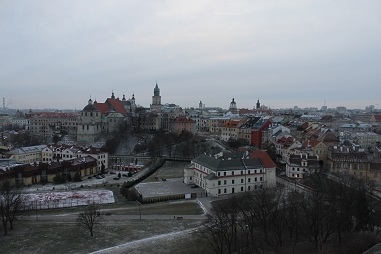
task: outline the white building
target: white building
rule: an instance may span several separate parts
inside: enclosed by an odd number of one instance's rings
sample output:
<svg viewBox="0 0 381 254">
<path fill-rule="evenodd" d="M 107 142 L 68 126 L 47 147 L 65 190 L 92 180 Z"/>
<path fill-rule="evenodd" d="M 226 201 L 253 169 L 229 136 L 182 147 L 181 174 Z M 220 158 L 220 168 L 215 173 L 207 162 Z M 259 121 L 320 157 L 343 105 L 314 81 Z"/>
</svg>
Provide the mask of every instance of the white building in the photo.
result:
<svg viewBox="0 0 381 254">
<path fill-rule="evenodd" d="M 46 149 L 46 145 L 38 145 L 36 146 L 32 146 L 17 148 L 10 151 L 6 154 L 10 155 L 9 159 L 15 160 L 16 162 L 28 164 L 27 163 L 41 162 L 41 152 L 45 147 Z"/>
<path fill-rule="evenodd" d="M 50 145 L 45 147 L 42 151 L 42 162 L 63 161 L 70 160 L 74 158 L 84 158 L 82 157 L 90 156 L 97 160 L 98 170 L 102 170 L 102 164 L 106 170 L 109 164 L 108 159 L 108 153 L 100 150 L 100 149 L 92 147 L 83 147 L 63 145 Z"/>
<path fill-rule="evenodd" d="M 309 175 L 314 172 L 318 170 L 319 170 L 320 166 L 319 163 L 319 159 L 317 155 L 310 155 L 303 153 L 302 154 L 294 155 L 289 155 L 289 158 L 286 164 L 286 175 L 291 178 L 303 178 L 307 175 Z"/>
<path fill-rule="evenodd" d="M 200 155 L 191 162 L 191 166 L 184 169 L 184 184 L 196 184 L 205 190 L 206 195 L 211 196 L 216 196 L 248 191 L 262 188 L 275 187 L 276 183 L 275 171 L 276 165 L 265 152 L 258 150 L 251 154 L 245 153 L 234 153 L 224 154 L 217 156 Z"/>
</svg>

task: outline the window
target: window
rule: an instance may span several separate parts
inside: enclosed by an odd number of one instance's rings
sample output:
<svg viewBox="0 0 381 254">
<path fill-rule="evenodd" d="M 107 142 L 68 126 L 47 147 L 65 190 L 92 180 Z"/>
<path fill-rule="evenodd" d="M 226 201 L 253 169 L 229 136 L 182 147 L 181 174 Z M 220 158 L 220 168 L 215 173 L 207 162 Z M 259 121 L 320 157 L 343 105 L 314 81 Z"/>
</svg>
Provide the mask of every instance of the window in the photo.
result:
<svg viewBox="0 0 381 254">
<path fill-rule="evenodd" d="M 245 182 L 244 181 L 244 179 L 241 179 L 241 183 Z"/>
<path fill-rule="evenodd" d="M 221 181 L 218 181 L 218 185 L 221 185 Z"/>
<path fill-rule="evenodd" d="M 218 194 L 221 194 L 221 189 L 218 189 Z"/>
<path fill-rule="evenodd" d="M 234 175 L 234 171 L 232 171 L 232 175 Z"/>
<path fill-rule="evenodd" d="M 224 176 L 226 176 L 226 172 L 224 172 Z"/>
<path fill-rule="evenodd" d="M 232 193 L 235 193 L 235 189 L 233 187 L 232 189 Z"/>
<path fill-rule="evenodd" d="M 234 180 L 232 180 L 232 184 L 234 184 Z"/>
<path fill-rule="evenodd" d="M 262 181 L 262 177 L 260 177 L 260 181 Z"/>
<path fill-rule="evenodd" d="M 251 182 L 251 178 L 248 178 L 248 182 Z"/>
<path fill-rule="evenodd" d="M 224 190 L 224 193 L 226 193 L 226 187 Z"/>
<path fill-rule="evenodd" d="M 243 192 L 244 191 L 242 186 L 241 188 L 241 192 Z"/>
<path fill-rule="evenodd" d="M 228 184 L 227 183 L 226 179 L 225 181 L 224 179 L 224 185 Z"/>
</svg>

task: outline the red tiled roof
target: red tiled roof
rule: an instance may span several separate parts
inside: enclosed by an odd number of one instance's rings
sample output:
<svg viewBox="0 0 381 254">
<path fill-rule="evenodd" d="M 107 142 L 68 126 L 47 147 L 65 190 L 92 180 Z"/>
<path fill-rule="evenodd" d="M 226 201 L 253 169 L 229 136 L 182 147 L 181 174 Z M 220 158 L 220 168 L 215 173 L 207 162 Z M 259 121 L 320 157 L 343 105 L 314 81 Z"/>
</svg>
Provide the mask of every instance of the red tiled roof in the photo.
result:
<svg viewBox="0 0 381 254">
<path fill-rule="evenodd" d="M 184 116 L 179 116 L 181 117 L 177 117 L 174 121 L 176 123 L 195 123 L 195 121 Z"/>
<path fill-rule="evenodd" d="M 265 168 L 275 168 L 276 166 L 276 165 L 272 160 L 268 154 L 267 152 L 258 149 L 250 153 L 250 158 L 253 159 L 258 158 L 260 159 L 262 163 Z"/>
<path fill-rule="evenodd" d="M 96 102 L 98 103 L 94 103 L 94 105 L 97 109 L 101 111 L 102 114 L 106 114 L 109 110 L 110 112 L 110 108 L 108 104 L 106 103 L 100 103 Z"/>
<path fill-rule="evenodd" d="M 106 104 L 107 103 L 111 106 L 112 106 L 115 111 L 122 114 L 126 116 L 127 114 L 127 112 L 123 105 L 119 99 L 115 99 L 109 98 L 106 100 Z"/>
<path fill-rule="evenodd" d="M 80 116 L 80 114 L 75 112 L 64 112 L 66 113 L 60 112 L 38 112 L 34 113 L 30 113 L 26 114 L 27 118 L 75 118 L 79 116 Z"/>
<path fill-rule="evenodd" d="M 94 103 L 94 105 L 96 108 L 96 109 L 100 110 L 102 114 L 106 114 L 107 113 L 113 108 L 116 112 L 120 113 L 125 116 L 128 114 L 126 110 L 120 100 L 118 99 L 106 98 L 108 99 L 104 102 L 106 103 L 97 103 L 99 102 Z"/>
<path fill-rule="evenodd" d="M 240 115 L 245 114 L 249 114 L 253 113 L 253 110 L 242 108 L 243 109 L 239 109 L 239 113 Z"/>
<path fill-rule="evenodd" d="M 223 126 L 220 127 L 233 128 L 237 127 L 237 125 L 241 122 L 239 121 L 230 121 L 228 122 L 227 122 L 221 125 Z"/>
<path fill-rule="evenodd" d="M 309 147 L 314 147 L 320 143 L 321 142 L 315 139 L 309 139 L 311 140 L 306 140 L 302 145 L 302 147 L 306 147 L 311 146 Z"/>
</svg>

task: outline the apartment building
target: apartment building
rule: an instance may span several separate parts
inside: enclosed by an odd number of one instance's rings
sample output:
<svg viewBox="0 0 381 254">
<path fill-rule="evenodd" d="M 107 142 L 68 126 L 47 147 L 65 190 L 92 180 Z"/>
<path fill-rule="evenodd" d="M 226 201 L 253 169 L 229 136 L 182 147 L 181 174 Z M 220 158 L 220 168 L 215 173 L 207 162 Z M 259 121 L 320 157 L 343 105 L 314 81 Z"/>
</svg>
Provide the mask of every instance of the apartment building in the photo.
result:
<svg viewBox="0 0 381 254">
<path fill-rule="evenodd" d="M 172 132 L 178 135 L 180 135 L 183 131 L 188 132 L 194 134 L 196 133 L 196 121 L 193 120 L 184 116 L 182 116 L 174 119 L 172 125 Z"/>
<path fill-rule="evenodd" d="M 42 163 L 24 164 L 19 164 L 11 167 L 7 167 L 3 170 L 0 171 L 0 181 L 8 180 L 13 185 L 29 185 L 43 183 L 53 182 L 55 176 L 60 175 L 69 178 L 69 176 L 72 180 L 77 173 L 82 177 L 93 174 L 98 173 L 97 163 L 96 159 L 95 159 L 90 156 L 87 156 L 80 159 L 73 159 L 65 161 L 57 162 Z"/>
<path fill-rule="evenodd" d="M 79 158 L 83 158 L 89 156 L 96 159 L 97 166 L 99 171 L 103 169 L 107 169 L 109 165 L 108 157 L 108 153 L 103 151 L 98 148 L 92 147 L 82 147 L 78 146 L 60 145 L 47 145 L 42 151 L 41 161 L 46 163 L 56 161 L 65 161 L 74 159 Z"/>
<path fill-rule="evenodd" d="M 33 113 L 31 112 L 26 114 L 27 123 L 26 130 L 29 130 L 32 135 L 41 135 L 45 137 L 55 135 L 53 134 L 58 134 L 62 132 L 66 132 L 72 134 L 76 134 L 78 121 L 80 114 L 76 112 L 39 112 Z"/>
<path fill-rule="evenodd" d="M 39 145 L 35 146 L 32 146 L 17 148 L 10 151 L 6 153 L 10 159 L 14 160 L 20 163 L 33 163 L 42 161 L 42 150 L 47 147 L 45 146 L 47 145 Z"/>
<path fill-rule="evenodd" d="M 370 174 L 370 165 L 368 157 L 364 149 L 357 146 L 352 145 L 352 146 L 341 145 L 339 146 L 331 146 L 329 149 L 328 158 L 328 162 L 331 172 L 344 175 L 351 175 L 362 178 L 368 179 Z"/>
<path fill-rule="evenodd" d="M 354 132 L 350 134 L 352 138 L 356 143 L 357 144 L 361 146 L 362 148 L 367 149 L 375 147 L 377 142 L 381 142 L 381 135 L 377 134 L 373 132 Z"/>
</svg>

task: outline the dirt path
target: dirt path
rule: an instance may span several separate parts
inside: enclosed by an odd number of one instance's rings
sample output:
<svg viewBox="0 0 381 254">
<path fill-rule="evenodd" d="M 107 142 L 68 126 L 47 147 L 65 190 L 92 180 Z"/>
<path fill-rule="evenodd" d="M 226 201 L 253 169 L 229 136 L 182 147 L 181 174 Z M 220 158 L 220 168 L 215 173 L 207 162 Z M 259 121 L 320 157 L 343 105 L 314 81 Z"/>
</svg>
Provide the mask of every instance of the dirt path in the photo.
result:
<svg viewBox="0 0 381 254">
<path fill-rule="evenodd" d="M 111 254 L 124 253 L 130 253 L 135 250 L 139 248 L 156 243 L 158 241 L 170 241 L 183 236 L 188 235 L 198 230 L 201 227 L 196 227 L 198 228 L 189 229 L 163 234 L 158 235 L 137 240 L 122 244 L 112 247 L 100 250 L 90 253 L 91 254 L 108 254 L 113 253 Z M 137 252 L 140 253 L 142 252 Z"/>
</svg>

